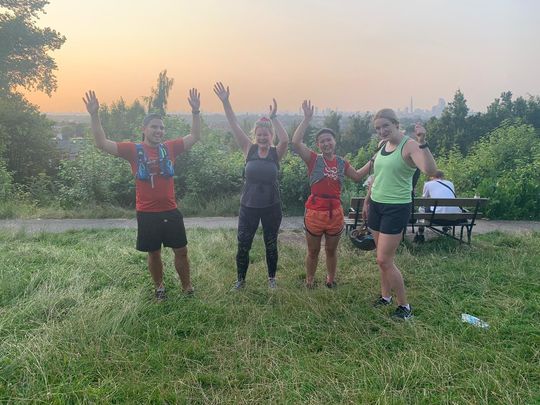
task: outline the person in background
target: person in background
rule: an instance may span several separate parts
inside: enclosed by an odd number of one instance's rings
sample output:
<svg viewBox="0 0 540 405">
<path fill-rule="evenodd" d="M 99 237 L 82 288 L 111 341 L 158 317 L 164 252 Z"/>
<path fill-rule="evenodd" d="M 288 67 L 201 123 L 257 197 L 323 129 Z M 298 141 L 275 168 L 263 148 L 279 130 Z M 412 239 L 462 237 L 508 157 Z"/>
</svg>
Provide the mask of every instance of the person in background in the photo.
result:
<svg viewBox="0 0 540 405">
<path fill-rule="evenodd" d="M 434 175 L 430 177 L 430 181 L 425 183 L 423 189 L 423 198 L 456 198 L 455 189 L 454 184 L 450 181 L 445 179 L 443 171 L 437 170 Z M 430 207 L 431 212 L 433 212 L 434 208 L 436 213 L 462 213 L 461 208 L 454 206 L 442 206 L 440 207 Z"/>
<path fill-rule="evenodd" d="M 423 198 L 456 198 L 455 188 L 452 182 L 444 179 L 444 173 L 438 169 L 435 174 L 431 176 L 429 181 L 424 184 L 423 193 Z M 434 209 L 436 213 L 461 213 L 462 211 L 460 207 L 456 206 L 443 206 L 437 207 L 431 206 L 429 209 L 432 213 Z M 425 227 L 420 225 L 414 237 L 414 242 L 421 243 L 425 241 L 424 230 L 425 232 Z M 451 222 L 439 221 L 442 226 L 443 224 L 442 231 L 446 233 L 451 230 Z"/>
</svg>

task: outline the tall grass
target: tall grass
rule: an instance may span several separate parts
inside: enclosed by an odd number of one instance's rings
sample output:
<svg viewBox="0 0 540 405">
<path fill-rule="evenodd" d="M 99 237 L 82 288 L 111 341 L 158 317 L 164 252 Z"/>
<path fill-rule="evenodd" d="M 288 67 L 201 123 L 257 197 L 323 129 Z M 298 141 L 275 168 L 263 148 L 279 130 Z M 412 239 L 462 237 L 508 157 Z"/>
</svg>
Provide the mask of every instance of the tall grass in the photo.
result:
<svg viewBox="0 0 540 405">
<path fill-rule="evenodd" d="M 405 276 L 416 318 L 406 324 L 390 320 L 391 309 L 375 309 L 370 306 L 378 291 L 378 276 L 373 254 L 354 250 L 345 239 L 341 244 L 337 290 L 302 288 L 304 245 L 302 234 L 292 232 L 280 234 L 279 290 L 270 292 L 266 285 L 266 267 L 260 234 L 255 239 L 246 290 L 235 294 L 229 291 L 235 278 L 235 232 L 189 230 L 189 251 L 196 294 L 188 298 L 180 292 L 168 250 L 165 254 L 165 280 L 170 298 L 162 304 L 154 302 L 144 255 L 133 250 L 134 231 L 113 230 L 32 235 L 0 233 L 0 402 L 87 403 L 434 403 L 530 404 L 539 401 L 540 235 L 513 237 L 497 234 L 477 236 L 471 248 L 456 245 L 452 241 L 436 240 L 417 248 L 408 245 L 401 248 L 397 261 Z M 460 321 L 460 312 L 473 313 L 490 323 L 489 330 L 477 329 Z M 321 262 L 317 277 L 321 286 L 325 271 Z"/>
</svg>

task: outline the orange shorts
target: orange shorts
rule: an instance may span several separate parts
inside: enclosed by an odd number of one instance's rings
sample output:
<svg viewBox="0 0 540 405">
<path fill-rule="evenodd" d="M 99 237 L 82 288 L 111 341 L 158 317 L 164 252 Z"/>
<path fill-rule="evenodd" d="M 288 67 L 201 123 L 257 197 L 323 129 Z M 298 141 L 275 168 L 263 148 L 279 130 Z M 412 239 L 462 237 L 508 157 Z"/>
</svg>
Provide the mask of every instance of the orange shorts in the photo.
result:
<svg viewBox="0 0 540 405">
<path fill-rule="evenodd" d="M 332 210 L 331 212 L 327 210 L 321 211 L 306 209 L 304 219 L 304 227 L 307 232 L 314 236 L 321 236 L 325 234 L 329 236 L 336 236 L 341 234 L 344 229 L 344 216 L 343 209 L 340 207 Z"/>
</svg>

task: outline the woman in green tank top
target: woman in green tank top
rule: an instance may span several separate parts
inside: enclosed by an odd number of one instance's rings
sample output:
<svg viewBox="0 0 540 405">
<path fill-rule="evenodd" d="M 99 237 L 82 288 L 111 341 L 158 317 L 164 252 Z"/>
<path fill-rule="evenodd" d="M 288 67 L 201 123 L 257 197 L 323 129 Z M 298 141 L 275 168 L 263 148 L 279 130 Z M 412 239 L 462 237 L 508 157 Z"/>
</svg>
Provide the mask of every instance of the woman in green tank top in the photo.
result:
<svg viewBox="0 0 540 405">
<path fill-rule="evenodd" d="M 377 263 L 380 271 L 381 281 L 381 296 L 375 301 L 375 306 L 390 305 L 392 300 L 391 291 L 396 293 L 398 306 L 393 316 L 405 320 L 412 316 L 412 311 L 407 299 L 402 275 L 395 263 L 395 255 L 402 238 L 402 233 L 409 221 L 411 209 L 412 178 L 417 168 L 428 175 L 433 175 L 437 169 L 434 159 L 425 140 L 425 130 L 422 125 L 416 124 L 415 131 L 418 142 L 401 133 L 397 117 L 392 109 L 382 109 L 375 115 L 373 123 L 377 133 L 381 140 L 381 147 L 372 160 L 374 164 L 374 178 L 364 205 L 363 216 L 372 232 L 377 249 Z"/>
</svg>

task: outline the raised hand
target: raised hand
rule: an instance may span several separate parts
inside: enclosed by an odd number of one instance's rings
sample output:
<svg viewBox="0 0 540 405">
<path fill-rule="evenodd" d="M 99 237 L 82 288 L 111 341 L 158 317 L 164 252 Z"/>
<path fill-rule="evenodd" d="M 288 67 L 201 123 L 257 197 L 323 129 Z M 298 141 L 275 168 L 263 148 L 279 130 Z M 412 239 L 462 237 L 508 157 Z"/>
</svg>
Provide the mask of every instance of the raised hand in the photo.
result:
<svg viewBox="0 0 540 405">
<path fill-rule="evenodd" d="M 302 108 L 304 113 L 304 119 L 307 120 L 311 120 L 312 116 L 313 118 L 314 110 L 314 106 L 312 105 L 310 100 L 304 100 L 302 104 Z"/>
<path fill-rule="evenodd" d="M 423 125 L 419 122 L 417 122 L 415 126 L 415 134 L 417 141 L 421 144 L 425 143 L 426 131 L 426 130 Z"/>
<path fill-rule="evenodd" d="M 189 92 L 189 96 L 188 101 L 191 107 L 193 112 L 199 112 L 200 110 L 200 94 L 196 88 L 192 88 Z"/>
<path fill-rule="evenodd" d="M 221 82 L 217 82 L 214 86 L 214 92 L 223 103 L 227 102 L 229 98 L 230 93 L 228 85 L 225 89 L 225 87 Z"/>
<path fill-rule="evenodd" d="M 83 100 L 85 104 L 87 110 L 90 115 L 94 115 L 98 113 L 99 109 L 99 102 L 96 96 L 94 91 L 90 90 L 89 91 L 85 93 L 85 97 L 83 97 Z"/>
<path fill-rule="evenodd" d="M 273 104 L 269 106 L 270 114 L 269 116 L 271 119 L 276 117 L 277 113 L 277 103 L 275 99 L 273 99 Z"/>
</svg>

